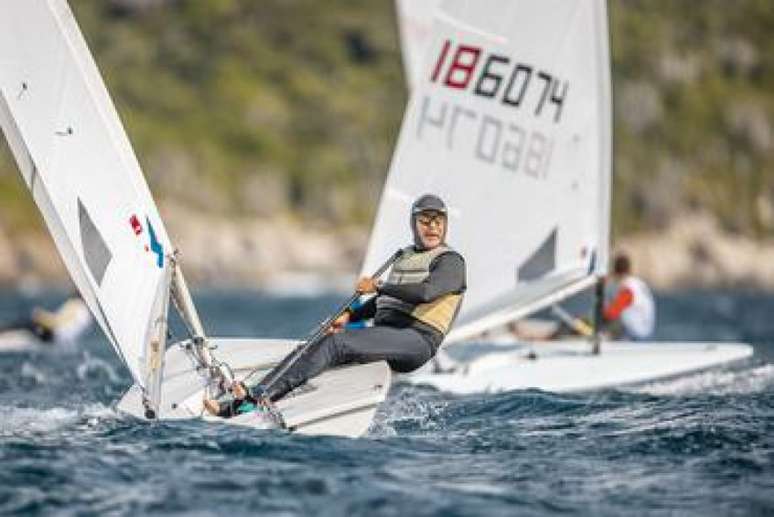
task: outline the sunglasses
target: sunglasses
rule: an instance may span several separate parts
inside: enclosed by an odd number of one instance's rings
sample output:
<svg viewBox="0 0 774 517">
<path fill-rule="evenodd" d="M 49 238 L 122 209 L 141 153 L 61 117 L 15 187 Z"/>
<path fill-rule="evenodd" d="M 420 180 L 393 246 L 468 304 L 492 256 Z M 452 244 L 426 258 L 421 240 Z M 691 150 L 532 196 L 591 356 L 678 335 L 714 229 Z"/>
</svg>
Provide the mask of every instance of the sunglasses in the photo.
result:
<svg viewBox="0 0 774 517">
<path fill-rule="evenodd" d="M 446 221 L 446 215 L 439 213 L 433 215 L 427 214 L 422 214 L 417 217 L 418 223 L 424 226 L 428 227 L 434 224 L 438 226 L 442 226 Z"/>
</svg>

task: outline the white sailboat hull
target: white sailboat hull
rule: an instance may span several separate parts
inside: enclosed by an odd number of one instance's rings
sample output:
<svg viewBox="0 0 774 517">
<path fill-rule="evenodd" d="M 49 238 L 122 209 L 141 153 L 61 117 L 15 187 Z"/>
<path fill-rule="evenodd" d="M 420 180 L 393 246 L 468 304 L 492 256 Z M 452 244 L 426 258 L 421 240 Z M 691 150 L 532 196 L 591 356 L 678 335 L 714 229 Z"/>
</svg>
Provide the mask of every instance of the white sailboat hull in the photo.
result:
<svg viewBox="0 0 774 517">
<path fill-rule="evenodd" d="M 21 330 L 11 330 L 0 332 L 0 353 L 9 352 L 15 352 L 35 350 L 42 347 L 47 346 L 40 341 L 31 331 Z"/>
<path fill-rule="evenodd" d="M 329 435 L 356 437 L 363 435 L 368 429 L 378 406 L 385 398 L 390 388 L 391 372 L 385 362 L 380 362 L 335 369 L 324 373 L 308 382 L 304 387 L 276 404 L 291 432 L 310 435 Z M 212 422 L 266 429 L 265 421 L 258 418 L 253 412 L 226 419 L 205 415 L 202 405 L 204 390 L 201 376 L 196 371 L 181 344 L 175 344 L 167 352 L 165 358 L 166 365 L 162 385 L 159 419 L 201 419 Z M 209 342 L 216 346 L 218 359 L 232 367 L 237 379 L 241 379 L 257 368 L 260 375 L 276 364 L 299 343 L 287 340 L 245 339 L 216 339 Z M 116 405 L 120 411 L 145 420 L 141 389 L 135 384 Z"/>
<path fill-rule="evenodd" d="M 743 343 L 683 342 L 644 343 L 640 342 L 602 342 L 600 355 L 592 355 L 588 341 L 567 341 L 524 345 L 514 350 L 490 353 L 467 363 L 461 363 L 453 373 L 433 373 L 427 368 L 400 379 L 414 384 L 431 386 L 442 391 L 457 394 L 496 392 L 524 389 L 537 389 L 554 392 L 579 392 L 647 382 L 686 374 L 739 361 L 752 356 L 754 348 Z"/>
</svg>

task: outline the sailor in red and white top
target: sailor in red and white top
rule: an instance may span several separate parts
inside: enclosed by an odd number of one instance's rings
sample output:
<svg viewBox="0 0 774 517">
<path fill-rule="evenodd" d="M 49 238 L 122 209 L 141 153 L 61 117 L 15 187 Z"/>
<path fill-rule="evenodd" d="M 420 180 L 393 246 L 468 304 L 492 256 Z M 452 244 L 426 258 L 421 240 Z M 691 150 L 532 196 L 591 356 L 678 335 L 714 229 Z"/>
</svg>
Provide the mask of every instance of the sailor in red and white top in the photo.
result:
<svg viewBox="0 0 774 517">
<path fill-rule="evenodd" d="M 654 332 L 656 320 L 655 302 L 652 293 L 645 282 L 631 273 L 631 261 L 626 253 L 620 252 L 615 256 L 612 280 L 615 287 L 615 294 L 610 302 L 606 304 L 604 311 L 604 318 L 609 328 L 616 337 L 634 340 L 644 340 L 650 338 Z"/>
</svg>

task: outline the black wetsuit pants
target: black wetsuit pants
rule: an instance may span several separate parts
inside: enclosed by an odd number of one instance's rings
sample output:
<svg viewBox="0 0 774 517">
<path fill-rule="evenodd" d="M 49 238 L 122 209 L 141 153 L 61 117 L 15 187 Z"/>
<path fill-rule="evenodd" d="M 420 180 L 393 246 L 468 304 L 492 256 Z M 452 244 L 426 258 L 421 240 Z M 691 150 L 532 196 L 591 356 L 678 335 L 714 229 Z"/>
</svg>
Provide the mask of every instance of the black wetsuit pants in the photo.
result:
<svg viewBox="0 0 774 517">
<path fill-rule="evenodd" d="M 329 335 L 308 349 L 283 375 L 272 381 L 273 377 L 284 368 L 294 355 L 292 354 L 287 357 L 265 377 L 267 383 L 260 382 L 259 387 L 264 389 L 270 400 L 276 401 L 298 386 L 329 368 L 342 365 L 358 363 L 362 364 L 385 360 L 393 370 L 400 373 L 411 372 L 426 363 L 434 354 L 433 348 L 419 332 L 411 328 L 398 328 L 387 326 L 375 326 L 368 328 L 347 330 L 343 332 Z"/>
</svg>

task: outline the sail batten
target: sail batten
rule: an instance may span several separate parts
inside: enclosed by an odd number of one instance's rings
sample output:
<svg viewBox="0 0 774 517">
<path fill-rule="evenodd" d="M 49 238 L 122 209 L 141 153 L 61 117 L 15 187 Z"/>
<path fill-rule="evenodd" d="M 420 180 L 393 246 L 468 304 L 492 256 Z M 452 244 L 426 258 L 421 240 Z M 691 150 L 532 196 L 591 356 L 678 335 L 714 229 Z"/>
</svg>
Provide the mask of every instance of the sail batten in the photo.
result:
<svg viewBox="0 0 774 517">
<path fill-rule="evenodd" d="M 432 33 L 434 17 L 442 0 L 396 0 L 396 7 L 404 69 L 408 86 L 412 90 L 420 81 L 426 52 Z"/>
<path fill-rule="evenodd" d="M 168 295 L 167 255 L 171 250 L 169 239 L 138 163 L 110 97 L 67 3 L 63 0 L 8 0 L 0 9 L 0 124 L 23 176 L 43 217 L 66 267 L 84 299 L 111 343 L 141 387 L 148 377 L 146 361 L 149 331 Z"/>
<path fill-rule="evenodd" d="M 414 198 L 429 192 L 439 195 L 450 205 L 448 242 L 466 257 L 469 287 L 456 327 L 485 329 L 485 322 L 507 323 L 503 315 L 524 316 L 544 306 L 544 301 L 591 283 L 607 271 L 610 189 L 610 95 L 606 8 L 604 0 L 489 0 L 483 3 L 466 0 L 446 0 L 437 7 L 415 82 L 377 214 L 363 270 L 368 271 L 406 238 L 409 205 Z"/>
</svg>

